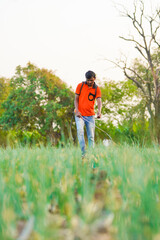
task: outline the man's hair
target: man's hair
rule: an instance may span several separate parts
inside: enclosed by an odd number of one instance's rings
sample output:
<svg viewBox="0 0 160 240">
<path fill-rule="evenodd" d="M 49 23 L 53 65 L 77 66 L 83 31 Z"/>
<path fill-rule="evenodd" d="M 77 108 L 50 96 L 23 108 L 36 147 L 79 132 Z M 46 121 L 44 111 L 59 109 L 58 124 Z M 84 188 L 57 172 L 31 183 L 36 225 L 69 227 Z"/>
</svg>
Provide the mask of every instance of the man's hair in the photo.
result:
<svg viewBox="0 0 160 240">
<path fill-rule="evenodd" d="M 92 78 L 92 77 L 96 78 L 96 74 L 92 71 L 89 71 L 85 73 L 85 77 L 88 79 Z"/>
</svg>

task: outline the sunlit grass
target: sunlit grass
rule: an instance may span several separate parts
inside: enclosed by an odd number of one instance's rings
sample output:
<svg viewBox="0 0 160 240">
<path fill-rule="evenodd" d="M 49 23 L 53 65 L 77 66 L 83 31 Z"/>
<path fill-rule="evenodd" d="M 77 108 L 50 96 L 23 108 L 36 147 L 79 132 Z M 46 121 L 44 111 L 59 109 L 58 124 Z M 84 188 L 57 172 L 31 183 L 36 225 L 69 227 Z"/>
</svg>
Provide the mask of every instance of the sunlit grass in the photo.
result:
<svg viewBox="0 0 160 240">
<path fill-rule="evenodd" d="M 111 146 L 107 148 L 102 145 L 98 145 L 87 154 L 86 158 L 82 161 L 79 148 L 68 146 L 64 148 L 43 147 L 39 148 L 19 147 L 15 149 L 10 148 L 4 149 L 0 149 L 0 239 L 16 239 L 20 233 L 18 226 L 21 222 L 25 227 L 25 224 L 32 215 L 35 218 L 31 239 L 43 239 L 47 240 L 52 239 L 95 239 L 94 237 L 105 239 L 135 240 L 144 239 L 156 239 L 160 230 L 160 222 L 159 218 L 160 210 L 160 151 L 158 147 L 146 148 L 140 148 L 136 146 Z"/>
</svg>

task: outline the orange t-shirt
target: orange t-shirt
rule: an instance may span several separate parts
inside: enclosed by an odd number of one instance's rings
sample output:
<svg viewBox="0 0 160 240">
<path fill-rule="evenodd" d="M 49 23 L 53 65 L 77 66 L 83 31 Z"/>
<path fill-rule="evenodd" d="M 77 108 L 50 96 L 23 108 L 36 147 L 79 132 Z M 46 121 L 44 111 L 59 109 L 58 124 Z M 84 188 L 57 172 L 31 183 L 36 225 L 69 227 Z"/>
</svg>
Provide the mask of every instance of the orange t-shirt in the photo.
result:
<svg viewBox="0 0 160 240">
<path fill-rule="evenodd" d="M 93 95 L 95 95 L 95 82 L 93 86 L 94 87 L 89 87 L 86 82 L 83 85 L 81 92 L 80 94 L 80 92 L 80 88 L 81 90 L 82 83 L 78 84 L 75 94 L 80 95 L 79 98 L 79 102 L 78 109 L 82 116 L 90 116 L 95 115 L 94 108 L 95 99 L 93 99 Z M 97 86 L 96 98 L 101 98 L 101 91 L 99 87 Z"/>
</svg>

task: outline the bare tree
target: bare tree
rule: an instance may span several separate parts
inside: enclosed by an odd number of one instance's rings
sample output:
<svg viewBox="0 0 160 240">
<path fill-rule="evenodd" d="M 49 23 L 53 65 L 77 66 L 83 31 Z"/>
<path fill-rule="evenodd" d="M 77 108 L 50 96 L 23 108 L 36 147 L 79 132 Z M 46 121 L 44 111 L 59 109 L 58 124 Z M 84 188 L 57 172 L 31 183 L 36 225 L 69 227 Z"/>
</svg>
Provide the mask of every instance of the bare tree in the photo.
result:
<svg viewBox="0 0 160 240">
<path fill-rule="evenodd" d="M 155 10 L 154 14 L 151 14 L 151 16 L 146 15 L 145 10 L 145 3 L 141 0 L 137 0 L 134 4 L 134 9 L 131 13 L 123 7 L 121 14 L 126 17 L 131 21 L 133 27 L 134 33 L 132 36 L 131 33 L 128 37 L 120 36 L 120 38 L 126 41 L 131 42 L 135 45 L 134 46 L 139 53 L 146 69 L 146 76 L 140 73 L 135 66 L 129 67 L 127 65 L 127 60 L 123 61 L 121 60 L 115 64 L 122 69 L 126 78 L 131 80 L 137 87 L 140 91 L 141 95 L 146 103 L 146 106 L 150 115 L 150 119 L 152 124 L 152 131 L 154 132 L 159 144 L 160 144 L 160 56 L 156 61 L 154 60 L 155 56 L 155 51 L 160 55 L 160 8 Z"/>
</svg>

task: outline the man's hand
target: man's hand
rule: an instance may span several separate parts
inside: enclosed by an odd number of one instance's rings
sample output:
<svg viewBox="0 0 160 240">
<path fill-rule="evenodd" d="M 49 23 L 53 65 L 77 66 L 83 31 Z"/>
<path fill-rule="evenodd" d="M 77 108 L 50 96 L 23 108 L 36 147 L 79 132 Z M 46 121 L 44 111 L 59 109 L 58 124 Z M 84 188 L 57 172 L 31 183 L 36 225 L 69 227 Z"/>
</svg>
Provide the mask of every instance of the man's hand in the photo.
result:
<svg viewBox="0 0 160 240">
<path fill-rule="evenodd" d="M 77 117 L 81 118 L 82 115 L 81 114 L 79 111 L 76 111 L 75 113 Z"/>
<path fill-rule="evenodd" d="M 101 98 L 97 98 L 98 109 L 97 118 L 101 118 L 101 113 L 102 105 Z"/>
<path fill-rule="evenodd" d="M 78 109 L 79 101 L 79 95 L 75 94 L 75 102 L 74 100 L 75 108 L 75 115 L 80 118 L 81 118 L 81 114 Z"/>
<path fill-rule="evenodd" d="M 98 112 L 97 114 L 97 118 L 101 118 L 101 112 Z"/>
</svg>

